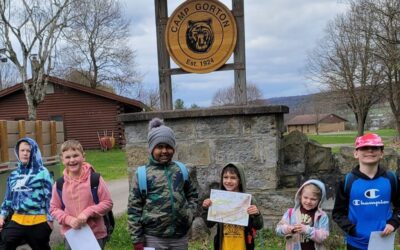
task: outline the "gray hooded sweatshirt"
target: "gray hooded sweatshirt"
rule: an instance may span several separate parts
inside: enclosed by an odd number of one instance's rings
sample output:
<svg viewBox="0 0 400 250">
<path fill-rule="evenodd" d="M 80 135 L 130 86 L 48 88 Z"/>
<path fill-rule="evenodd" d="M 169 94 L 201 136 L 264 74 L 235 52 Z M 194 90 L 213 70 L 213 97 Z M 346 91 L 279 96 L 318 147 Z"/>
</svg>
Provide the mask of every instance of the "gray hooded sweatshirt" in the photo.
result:
<svg viewBox="0 0 400 250">
<path fill-rule="evenodd" d="M 259 230 L 263 228 L 263 218 L 261 213 L 257 215 L 251 215 L 249 218 L 249 223 L 247 227 L 245 227 L 245 240 L 246 250 L 250 250 L 254 249 L 254 239 L 255 235 L 253 235 L 253 230 Z M 244 172 L 244 168 L 242 164 L 236 162 L 232 162 L 225 165 L 221 172 L 220 179 L 220 190 L 226 190 L 223 184 L 223 177 L 224 169 L 229 166 L 235 167 L 238 170 L 240 182 L 239 188 L 240 192 L 246 193 L 246 178 Z M 218 228 L 217 233 L 214 239 L 214 250 L 218 250 L 221 249 L 223 237 L 223 223 L 218 223 Z M 207 227 L 211 227 L 216 224 L 216 222 L 208 221 L 206 220 L 207 216 L 207 211 L 203 211 L 203 218 L 207 223 Z M 254 197 L 252 195 L 251 205 L 257 205 Z"/>
</svg>

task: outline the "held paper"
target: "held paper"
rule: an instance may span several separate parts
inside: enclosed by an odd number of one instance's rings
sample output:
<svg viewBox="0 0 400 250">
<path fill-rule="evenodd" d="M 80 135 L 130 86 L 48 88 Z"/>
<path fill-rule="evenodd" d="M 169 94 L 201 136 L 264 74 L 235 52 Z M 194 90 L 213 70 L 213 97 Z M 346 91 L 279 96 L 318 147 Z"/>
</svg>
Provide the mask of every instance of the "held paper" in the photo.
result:
<svg viewBox="0 0 400 250">
<path fill-rule="evenodd" d="M 249 217 L 247 210 L 251 203 L 251 195 L 249 194 L 238 192 L 232 192 L 212 189 L 211 191 L 210 198 L 213 204 L 209 207 L 207 220 L 230 224 L 245 226 L 247 226 Z"/>
</svg>

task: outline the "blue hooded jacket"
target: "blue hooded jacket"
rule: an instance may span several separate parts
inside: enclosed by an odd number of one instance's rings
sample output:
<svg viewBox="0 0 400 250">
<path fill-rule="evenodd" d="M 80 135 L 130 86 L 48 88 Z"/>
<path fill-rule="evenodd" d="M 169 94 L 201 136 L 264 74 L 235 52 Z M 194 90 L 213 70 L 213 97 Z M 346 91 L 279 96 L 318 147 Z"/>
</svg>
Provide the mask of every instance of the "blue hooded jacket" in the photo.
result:
<svg viewBox="0 0 400 250">
<path fill-rule="evenodd" d="M 5 217 L 14 212 L 19 214 L 34 215 L 39 215 L 43 214 L 47 215 L 47 220 L 52 221 L 53 220 L 49 212 L 49 207 L 50 203 L 53 180 L 48 170 L 43 164 L 40 150 L 36 142 L 30 138 L 26 137 L 19 140 L 16 145 L 14 151 L 18 161 L 18 166 L 16 170 L 12 171 L 8 178 L 4 200 L 1 206 L 0 215 Z M 29 162 L 25 165 L 21 162 L 18 153 L 20 142 L 27 142 L 31 147 L 31 152 Z"/>
</svg>

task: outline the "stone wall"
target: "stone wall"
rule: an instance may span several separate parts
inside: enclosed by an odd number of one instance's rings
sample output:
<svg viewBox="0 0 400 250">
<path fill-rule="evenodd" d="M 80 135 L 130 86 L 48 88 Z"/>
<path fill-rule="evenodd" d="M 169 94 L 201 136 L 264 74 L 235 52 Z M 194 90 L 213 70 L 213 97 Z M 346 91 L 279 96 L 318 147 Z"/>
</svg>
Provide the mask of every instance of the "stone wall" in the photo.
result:
<svg viewBox="0 0 400 250">
<path fill-rule="evenodd" d="M 125 123 L 126 151 L 128 161 L 130 176 L 135 172 L 137 166 L 145 164 L 148 156 L 147 147 L 148 121 L 155 117 L 163 118 L 166 124 L 174 130 L 177 138 L 177 148 L 174 158 L 187 164 L 191 171 L 191 177 L 198 184 L 201 202 L 208 196 L 209 188 L 218 186 L 221 168 L 230 161 L 242 162 L 246 168 L 247 185 L 249 193 L 255 196 L 262 211 L 266 228 L 273 228 L 286 210 L 294 205 L 294 195 L 301 183 L 310 178 L 318 178 L 326 184 L 328 200 L 324 207 L 329 211 L 332 207 L 336 184 L 356 163 L 353 156 L 353 148 L 349 147 L 341 148 L 340 153 L 333 155 L 330 148 L 324 147 L 315 142 L 311 141 L 303 134 L 296 130 L 283 138 L 283 114 L 289 110 L 284 106 L 251 106 L 247 107 L 231 107 L 207 109 L 138 113 L 121 115 L 119 119 Z M 397 170 L 399 156 L 393 149 L 385 149 L 385 154 L 382 164 L 390 169 Z"/>
<path fill-rule="evenodd" d="M 220 170 L 228 162 L 235 161 L 243 163 L 246 168 L 247 186 L 249 192 L 253 194 L 265 209 L 262 209 L 266 223 L 270 222 L 268 205 L 270 201 L 269 193 L 274 193 L 277 187 L 278 179 L 277 174 L 279 158 L 279 152 L 283 131 L 283 114 L 288 112 L 288 108 L 284 106 L 242 106 L 232 107 L 171 111 L 125 114 L 118 117 L 125 124 L 126 152 L 130 174 L 131 177 L 137 166 L 145 164 L 148 156 L 147 149 L 147 143 L 148 121 L 155 117 L 163 118 L 166 124 L 174 130 L 177 141 L 177 148 L 174 158 L 187 164 L 191 170 L 191 175 L 198 183 L 201 200 L 207 196 L 211 186 L 215 186 L 219 182 Z"/>
</svg>

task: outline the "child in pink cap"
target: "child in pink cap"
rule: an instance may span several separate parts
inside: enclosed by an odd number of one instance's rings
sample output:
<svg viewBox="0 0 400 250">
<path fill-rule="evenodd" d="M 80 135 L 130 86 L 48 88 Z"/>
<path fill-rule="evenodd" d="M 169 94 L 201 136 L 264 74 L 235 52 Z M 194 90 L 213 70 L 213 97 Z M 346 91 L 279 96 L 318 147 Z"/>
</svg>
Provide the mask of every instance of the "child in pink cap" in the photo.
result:
<svg viewBox="0 0 400 250">
<path fill-rule="evenodd" d="M 386 237 L 395 231 L 398 227 L 400 222 L 399 218 L 400 200 L 398 185 L 398 177 L 394 172 L 383 169 L 379 164 L 384 154 L 383 150 L 384 146 L 382 139 L 376 134 L 367 134 L 356 138 L 355 145 L 354 156 L 360 163 L 341 181 L 337 191 L 336 198 L 332 214 L 333 219 L 346 234 L 347 248 L 349 250 L 358 249 L 367 250 L 371 232 L 376 231 L 381 231 L 381 236 Z"/>
</svg>

